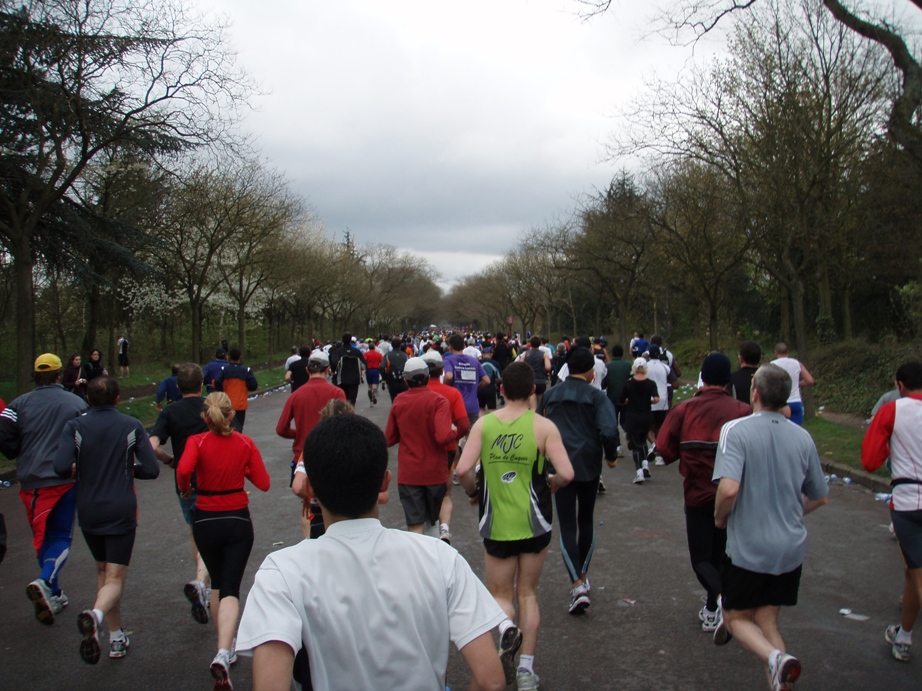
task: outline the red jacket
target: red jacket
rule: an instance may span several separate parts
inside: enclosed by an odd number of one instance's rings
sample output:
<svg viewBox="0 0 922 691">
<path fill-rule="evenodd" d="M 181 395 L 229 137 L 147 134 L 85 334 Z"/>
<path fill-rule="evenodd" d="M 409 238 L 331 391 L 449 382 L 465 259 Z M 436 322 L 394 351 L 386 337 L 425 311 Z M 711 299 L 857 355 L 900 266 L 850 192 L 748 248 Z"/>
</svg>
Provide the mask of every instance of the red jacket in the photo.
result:
<svg viewBox="0 0 922 691">
<path fill-rule="evenodd" d="M 449 403 L 452 421 L 457 426 L 457 439 L 461 439 L 467 434 L 471 427 L 470 422 L 463 397 L 459 390 L 454 387 L 442 383 L 436 378 L 430 377 L 428 388 L 445 398 Z M 447 448 L 448 451 L 457 450 L 457 441 L 450 444 Z"/>
<path fill-rule="evenodd" d="M 247 508 L 248 497 L 244 487 L 244 478 L 249 479 L 259 490 L 268 491 L 271 482 L 259 451 L 252 439 L 236 431 L 227 437 L 209 431 L 189 437 L 176 472 L 177 485 L 181 492 L 190 489 L 192 474 L 196 474 L 198 495 L 195 508 L 207 511 L 226 511 Z M 210 492 L 224 492 L 236 490 L 230 493 L 214 495 Z"/>
<path fill-rule="evenodd" d="M 725 423 L 752 414 L 752 407 L 735 399 L 723 389 L 701 389 L 693 397 L 680 403 L 670 410 L 656 438 L 656 450 L 668 464 L 680 459 L 680 472 L 684 478 L 685 505 L 692 508 L 704 506 L 714 501 L 716 496 L 716 486 L 713 481 L 714 464 L 721 430 Z"/>
<path fill-rule="evenodd" d="M 292 447 L 295 460 L 300 456 L 306 437 L 319 421 L 321 409 L 332 399 L 346 400 L 346 396 L 342 389 L 329 383 L 324 378 L 311 378 L 287 398 L 276 427 L 277 435 L 294 440 Z M 295 424 L 295 429 L 290 428 L 293 420 Z"/>
<path fill-rule="evenodd" d="M 440 484 L 448 481 L 447 447 L 458 438 L 453 429 L 449 403 L 445 398 L 426 387 L 416 387 L 399 394 L 394 400 L 389 415 L 386 428 L 386 436 L 388 447 L 400 443 L 398 454 L 398 484 L 422 486 Z"/>
</svg>

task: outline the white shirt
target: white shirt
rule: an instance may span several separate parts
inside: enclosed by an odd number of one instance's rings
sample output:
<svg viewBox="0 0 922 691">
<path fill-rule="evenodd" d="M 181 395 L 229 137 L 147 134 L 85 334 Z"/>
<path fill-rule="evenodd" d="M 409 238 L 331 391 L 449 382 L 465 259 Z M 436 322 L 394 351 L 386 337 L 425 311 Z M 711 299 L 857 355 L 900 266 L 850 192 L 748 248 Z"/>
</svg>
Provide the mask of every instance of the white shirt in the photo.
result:
<svg viewBox="0 0 922 691">
<path fill-rule="evenodd" d="M 288 371 L 291 364 L 301 359 L 301 356 L 298 354 L 292 354 L 286 361 L 285 366 L 285 370 Z"/>
<path fill-rule="evenodd" d="M 547 345 L 542 345 L 538 348 L 545 352 L 548 356 L 553 358 L 554 354 L 554 351 Z"/>
<path fill-rule="evenodd" d="M 388 352 L 390 352 L 393 348 L 390 342 L 389 342 L 383 340 L 379 342 L 376 348 L 381 354 L 386 356 Z"/>
<path fill-rule="evenodd" d="M 597 358 L 594 358 L 594 365 L 593 369 L 594 373 L 594 379 L 590 382 L 592 386 L 600 390 L 602 389 L 602 382 L 607 374 L 607 369 L 605 363 L 601 360 Z M 558 377 L 559 381 L 565 381 L 569 374 L 568 366 L 565 362 L 558 373 Z"/>
<path fill-rule="evenodd" d="M 647 375 L 650 380 L 655 382 L 657 387 L 659 399 L 657 403 L 652 404 L 651 410 L 656 411 L 663 411 L 669 409 L 668 402 L 668 385 L 669 365 L 659 359 L 653 358 L 648 363 L 648 370 Z"/>
<path fill-rule="evenodd" d="M 237 635 L 237 653 L 252 654 L 252 649 L 271 640 L 287 643 L 296 653 L 304 642 L 307 648 L 314 688 L 335 691 L 370 689 L 444 691 L 450 641 L 459 649 L 498 625 L 506 616 L 460 554 L 441 540 L 383 527 L 377 518 L 339 521 L 328 528 L 325 535 L 269 554 L 260 568 L 247 600 Z"/>
<path fill-rule="evenodd" d="M 800 388 L 801 366 L 798 360 L 790 357 L 784 357 L 773 360 L 770 364 L 777 366 L 785 370 L 791 378 L 792 382 L 792 387 L 788 402 L 802 402 Z"/>
<path fill-rule="evenodd" d="M 473 357 L 478 360 L 482 359 L 482 352 L 475 346 L 468 346 L 463 349 L 462 354 L 467 355 Z"/>
</svg>

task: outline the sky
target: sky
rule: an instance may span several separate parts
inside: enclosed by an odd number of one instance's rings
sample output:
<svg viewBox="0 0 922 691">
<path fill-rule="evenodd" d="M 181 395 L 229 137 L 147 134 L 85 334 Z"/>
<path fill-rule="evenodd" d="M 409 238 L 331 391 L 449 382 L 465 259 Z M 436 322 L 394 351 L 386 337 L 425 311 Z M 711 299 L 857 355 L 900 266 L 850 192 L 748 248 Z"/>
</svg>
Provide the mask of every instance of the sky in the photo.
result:
<svg viewBox="0 0 922 691">
<path fill-rule="evenodd" d="M 616 113 L 643 89 L 644 79 L 677 75 L 693 55 L 689 48 L 671 48 L 663 38 L 650 35 L 642 3 L 622 3 L 605 14 L 585 21 L 576 0 L 354 0 L 347 2 L 312 0 L 199 0 L 198 9 L 225 17 L 240 64 L 261 88 L 243 125 L 269 166 L 283 173 L 323 223 L 329 236 L 341 241 L 348 230 L 359 245 L 383 243 L 424 256 L 440 275 L 443 288 L 499 259 L 526 233 L 570 217 L 581 199 L 606 185 L 627 162 L 609 160 L 605 146 L 617 127 Z"/>
</svg>

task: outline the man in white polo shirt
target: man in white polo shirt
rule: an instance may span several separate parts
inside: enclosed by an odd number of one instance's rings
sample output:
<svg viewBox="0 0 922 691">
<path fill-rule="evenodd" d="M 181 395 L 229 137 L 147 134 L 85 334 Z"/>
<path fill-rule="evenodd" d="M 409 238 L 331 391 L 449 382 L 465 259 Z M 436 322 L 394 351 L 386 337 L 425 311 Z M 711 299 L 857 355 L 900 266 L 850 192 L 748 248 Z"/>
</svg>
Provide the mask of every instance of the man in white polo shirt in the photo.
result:
<svg viewBox="0 0 922 691">
<path fill-rule="evenodd" d="M 472 689 L 505 689 L 505 676 L 491 632 L 506 616 L 457 551 L 440 540 L 383 527 L 378 519 L 379 493 L 386 492 L 391 478 L 385 436 L 373 422 L 354 414 L 323 419 L 306 438 L 303 451 L 309 491 L 320 502 L 326 527 L 325 535 L 270 554 L 259 569 L 238 630 L 237 653 L 253 653 L 254 687 L 265 691 L 290 689 L 295 653 L 303 644 L 307 651 L 313 688 L 331 691 L 365 689 L 444 690 L 450 642 L 454 642 L 472 671 Z"/>
</svg>

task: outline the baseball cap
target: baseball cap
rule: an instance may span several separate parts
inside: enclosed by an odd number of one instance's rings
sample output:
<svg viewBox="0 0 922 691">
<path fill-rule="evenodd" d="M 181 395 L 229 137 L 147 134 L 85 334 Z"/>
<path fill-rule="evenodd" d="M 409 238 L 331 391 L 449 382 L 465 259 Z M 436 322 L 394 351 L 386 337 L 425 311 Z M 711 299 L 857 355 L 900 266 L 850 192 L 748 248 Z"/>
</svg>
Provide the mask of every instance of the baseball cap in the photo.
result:
<svg viewBox="0 0 922 691">
<path fill-rule="evenodd" d="M 225 357 L 227 351 L 223 348 L 219 348 L 216 350 L 215 357 L 218 359 Z"/>
<path fill-rule="evenodd" d="M 424 374 L 428 375 L 429 369 L 427 362 L 422 357 L 413 357 L 408 359 L 403 369 L 404 377 L 409 378 L 419 374 Z"/>
<path fill-rule="evenodd" d="M 443 358 L 441 354 L 436 348 L 431 348 L 420 358 L 427 363 L 439 364 L 439 365 L 443 364 Z"/>
<path fill-rule="evenodd" d="M 57 355 L 50 353 L 44 353 L 37 358 L 34 363 L 34 371 L 39 372 L 44 372 L 58 370 L 62 369 L 62 362 Z"/>
<path fill-rule="evenodd" d="M 642 357 L 638 357 L 633 361 L 632 369 L 636 371 L 641 370 L 646 371 L 648 368 L 648 363 L 646 359 Z"/>
<path fill-rule="evenodd" d="M 316 350 L 310 353 L 308 360 L 308 364 L 313 363 L 320 364 L 324 366 L 329 366 L 330 362 L 328 354 L 322 350 Z"/>
</svg>

